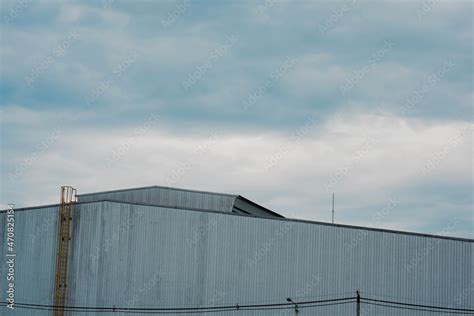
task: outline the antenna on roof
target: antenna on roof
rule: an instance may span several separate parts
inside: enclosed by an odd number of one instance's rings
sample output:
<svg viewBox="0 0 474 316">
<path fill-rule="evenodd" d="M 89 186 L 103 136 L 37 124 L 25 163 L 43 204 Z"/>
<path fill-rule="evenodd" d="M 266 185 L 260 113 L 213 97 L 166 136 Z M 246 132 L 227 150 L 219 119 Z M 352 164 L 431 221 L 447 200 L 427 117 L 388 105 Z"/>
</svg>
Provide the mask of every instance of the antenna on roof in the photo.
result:
<svg viewBox="0 0 474 316">
<path fill-rule="evenodd" d="M 334 225 L 334 205 L 335 195 L 333 192 L 332 199 L 332 222 Z"/>
</svg>

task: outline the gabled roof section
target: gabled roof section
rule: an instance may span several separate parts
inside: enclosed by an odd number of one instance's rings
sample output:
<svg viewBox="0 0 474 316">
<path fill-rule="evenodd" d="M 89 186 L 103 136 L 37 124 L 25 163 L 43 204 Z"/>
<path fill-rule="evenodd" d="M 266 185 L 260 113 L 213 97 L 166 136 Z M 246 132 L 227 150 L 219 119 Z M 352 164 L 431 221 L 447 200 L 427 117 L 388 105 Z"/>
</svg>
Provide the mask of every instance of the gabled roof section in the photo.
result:
<svg viewBox="0 0 474 316">
<path fill-rule="evenodd" d="M 183 209 L 217 211 L 222 212 L 235 213 L 249 216 L 271 218 L 282 218 L 284 217 L 239 195 L 228 194 L 168 187 L 158 186 L 145 187 L 115 190 L 83 194 L 77 195 L 79 202 L 93 202 L 105 200 L 132 203 L 153 205 L 157 206 Z"/>
<path fill-rule="evenodd" d="M 284 218 L 283 216 L 268 209 L 240 195 L 235 198 L 233 208 L 234 213 L 245 212 L 249 215 L 258 217 L 275 218 Z"/>
</svg>

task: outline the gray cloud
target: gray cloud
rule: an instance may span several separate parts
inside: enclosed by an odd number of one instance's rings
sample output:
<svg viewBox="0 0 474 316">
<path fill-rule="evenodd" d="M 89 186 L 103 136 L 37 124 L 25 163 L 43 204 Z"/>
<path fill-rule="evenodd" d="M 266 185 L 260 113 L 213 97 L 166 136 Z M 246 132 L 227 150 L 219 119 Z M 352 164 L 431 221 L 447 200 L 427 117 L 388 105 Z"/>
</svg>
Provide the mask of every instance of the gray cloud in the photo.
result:
<svg viewBox="0 0 474 316">
<path fill-rule="evenodd" d="M 464 221 L 453 234 L 472 237 L 472 187 L 472 133 L 467 135 L 424 175 L 421 171 L 466 124 L 472 123 L 472 1 L 438 2 L 427 8 L 422 2 L 324 1 L 317 2 L 266 1 L 258 2 L 133 1 L 116 0 L 92 3 L 79 1 L 24 1 L 2 1 L 2 36 L 0 53 L 2 72 L 0 91 L 2 153 L 0 203 L 39 204 L 56 201 L 58 187 L 66 182 L 86 191 L 162 183 L 172 171 L 190 165 L 179 179 L 179 186 L 242 193 L 278 211 L 314 220 L 329 219 L 327 193 L 324 187 L 339 170 L 347 170 L 330 188 L 337 192 L 340 220 L 363 224 L 393 195 L 400 199 L 400 205 L 379 224 L 384 227 L 436 232 L 451 213 L 457 212 Z M 183 91 L 182 82 L 225 42 L 230 33 L 239 38 L 188 91 Z M 159 124 L 134 139 L 134 145 L 109 168 L 106 160 L 114 149 L 119 148 L 151 112 L 160 115 Z M 241 101 L 260 88 L 288 56 L 298 61 L 287 72 L 267 86 L 247 111 Z M 137 54 L 136 61 L 88 104 L 86 100 L 101 82 L 106 82 L 131 51 Z M 69 38 L 71 33 L 81 35 L 35 76 L 32 85 L 25 85 L 25 78 Z M 205 143 L 214 132 L 217 140 L 193 164 L 186 164 L 194 149 Z M 454 64 L 415 100 L 413 96 L 447 62 Z M 319 122 L 294 143 L 290 138 L 315 114 Z M 7 177 L 33 153 L 36 158 L 12 184 Z M 378 142 L 351 164 L 351 159 L 374 134 Z M 35 150 L 56 128 L 62 135 L 44 150 Z M 265 170 L 267 160 L 282 151 L 284 156 Z M 21 189 L 30 192 L 27 197 L 18 195 Z M 372 58 L 379 50 L 384 50 L 383 56 Z M 349 81 L 352 88 L 340 92 Z M 409 111 L 401 111 L 409 99 Z M 393 43 L 387 50 L 383 43 Z"/>
</svg>

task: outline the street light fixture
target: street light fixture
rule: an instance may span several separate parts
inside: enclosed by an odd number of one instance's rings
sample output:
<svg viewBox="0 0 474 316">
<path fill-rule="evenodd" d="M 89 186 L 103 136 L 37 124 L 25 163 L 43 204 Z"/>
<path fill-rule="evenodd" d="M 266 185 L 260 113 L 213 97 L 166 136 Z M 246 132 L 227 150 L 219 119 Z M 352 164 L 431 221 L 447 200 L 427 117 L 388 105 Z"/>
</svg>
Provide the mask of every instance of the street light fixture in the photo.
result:
<svg viewBox="0 0 474 316">
<path fill-rule="evenodd" d="M 294 304 L 295 306 L 295 312 L 298 313 L 299 313 L 298 306 L 299 305 L 290 298 L 287 298 L 287 301 Z"/>
</svg>

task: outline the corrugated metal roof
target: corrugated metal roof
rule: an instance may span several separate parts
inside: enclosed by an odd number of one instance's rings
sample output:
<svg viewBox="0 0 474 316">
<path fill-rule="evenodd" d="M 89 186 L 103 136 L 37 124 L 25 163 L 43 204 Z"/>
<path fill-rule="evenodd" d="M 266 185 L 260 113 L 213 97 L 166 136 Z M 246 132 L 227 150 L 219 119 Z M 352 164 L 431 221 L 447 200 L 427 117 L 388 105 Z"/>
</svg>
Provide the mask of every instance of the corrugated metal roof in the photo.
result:
<svg viewBox="0 0 474 316">
<path fill-rule="evenodd" d="M 224 212 L 231 212 L 236 196 L 233 195 L 178 189 L 166 187 L 154 186 L 150 187 L 139 188 L 100 192 L 95 193 L 83 194 L 78 195 L 78 201 L 82 202 L 97 201 L 106 199 L 109 200 L 114 200 L 132 203 L 143 203 L 167 207 L 182 208 L 188 208 L 219 211 Z"/>
<path fill-rule="evenodd" d="M 116 190 L 83 194 L 78 195 L 78 202 L 89 202 L 105 200 L 111 200 L 123 202 L 134 203 L 148 204 L 165 207 L 178 208 L 183 208 L 199 210 L 206 210 L 237 213 L 260 217 L 284 217 L 239 195 L 200 191 L 158 186 L 150 186 L 148 187 Z"/>
<path fill-rule="evenodd" d="M 196 190 L 179 188 L 163 186 L 154 185 L 152 186 L 138 187 L 121 189 L 111 190 L 92 192 L 88 193 L 78 194 L 78 196 L 93 195 L 108 193 L 125 192 L 137 190 L 150 189 L 165 189 L 177 191 L 191 192 L 198 193 L 203 193 L 215 195 L 219 195 L 226 196 L 235 197 L 238 195 L 234 194 L 221 193 L 209 191 Z"/>
</svg>

